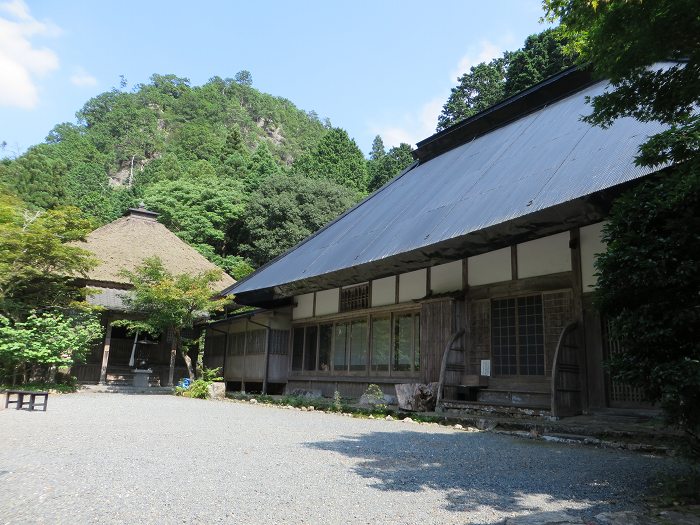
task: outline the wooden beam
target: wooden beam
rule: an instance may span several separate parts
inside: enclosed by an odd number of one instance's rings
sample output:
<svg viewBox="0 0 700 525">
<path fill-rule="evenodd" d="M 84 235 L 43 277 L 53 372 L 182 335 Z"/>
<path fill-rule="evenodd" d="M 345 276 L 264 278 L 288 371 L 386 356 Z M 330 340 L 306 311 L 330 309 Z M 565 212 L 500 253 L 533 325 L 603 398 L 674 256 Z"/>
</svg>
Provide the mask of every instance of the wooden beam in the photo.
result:
<svg viewBox="0 0 700 525">
<path fill-rule="evenodd" d="M 99 381 L 101 385 L 106 383 L 107 371 L 110 349 L 112 328 L 111 322 L 108 317 L 107 322 L 106 331 L 103 348 L 102 364 L 101 368 L 100 379 Z"/>
<path fill-rule="evenodd" d="M 518 281 L 518 259 L 517 244 L 512 244 L 511 247 L 511 277 L 513 281 Z"/>
</svg>

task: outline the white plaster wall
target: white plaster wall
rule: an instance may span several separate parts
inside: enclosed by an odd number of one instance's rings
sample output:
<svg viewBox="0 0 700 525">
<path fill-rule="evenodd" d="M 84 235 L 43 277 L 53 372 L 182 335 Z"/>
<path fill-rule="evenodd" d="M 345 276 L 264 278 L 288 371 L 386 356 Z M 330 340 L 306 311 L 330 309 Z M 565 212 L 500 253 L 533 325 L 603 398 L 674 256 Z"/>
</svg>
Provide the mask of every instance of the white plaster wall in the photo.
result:
<svg viewBox="0 0 700 525">
<path fill-rule="evenodd" d="M 338 313 L 339 309 L 339 288 L 316 292 L 316 306 L 315 315 L 317 316 Z"/>
<path fill-rule="evenodd" d="M 374 307 L 392 304 L 396 302 L 396 276 L 391 276 L 381 279 L 373 280 L 371 284 L 371 306 Z"/>
<path fill-rule="evenodd" d="M 571 271 L 571 251 L 569 247 L 570 235 L 568 231 L 516 245 L 517 246 L 518 278 L 524 278 Z"/>
<path fill-rule="evenodd" d="M 462 282 L 462 259 L 445 264 L 432 267 L 430 277 L 430 285 L 432 293 L 441 293 L 459 290 L 463 289 Z"/>
<path fill-rule="evenodd" d="M 580 228 L 580 246 L 581 260 L 582 282 L 583 292 L 590 292 L 597 284 L 597 277 L 594 275 L 595 271 L 594 262 L 596 254 L 606 251 L 606 244 L 601 241 L 601 233 L 604 222 L 601 222 Z"/>
<path fill-rule="evenodd" d="M 472 257 L 468 258 L 468 285 L 473 286 L 505 281 L 511 280 L 512 275 L 511 268 L 511 251 L 510 246 L 502 249 L 496 250 Z"/>
<path fill-rule="evenodd" d="M 399 302 L 401 303 L 425 297 L 427 293 L 427 269 L 423 269 L 398 275 L 399 295 Z"/>
<path fill-rule="evenodd" d="M 293 319 L 301 319 L 311 317 L 313 316 L 313 310 L 314 294 L 312 293 L 301 295 L 295 297 L 295 301 L 296 305 L 293 309 L 292 314 Z"/>
</svg>

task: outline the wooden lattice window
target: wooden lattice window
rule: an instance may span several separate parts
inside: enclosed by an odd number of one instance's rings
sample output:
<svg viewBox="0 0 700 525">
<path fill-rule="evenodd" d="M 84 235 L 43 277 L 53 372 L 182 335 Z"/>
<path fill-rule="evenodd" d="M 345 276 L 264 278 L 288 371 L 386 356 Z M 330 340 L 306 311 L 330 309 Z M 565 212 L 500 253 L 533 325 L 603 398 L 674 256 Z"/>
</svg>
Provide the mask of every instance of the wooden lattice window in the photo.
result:
<svg viewBox="0 0 700 525">
<path fill-rule="evenodd" d="M 340 311 L 343 312 L 369 308 L 369 283 L 360 284 L 341 288 L 340 293 Z"/>
<path fill-rule="evenodd" d="M 542 295 L 493 300 L 491 307 L 491 337 L 493 366 L 495 375 L 544 375 L 544 337 Z"/>
</svg>

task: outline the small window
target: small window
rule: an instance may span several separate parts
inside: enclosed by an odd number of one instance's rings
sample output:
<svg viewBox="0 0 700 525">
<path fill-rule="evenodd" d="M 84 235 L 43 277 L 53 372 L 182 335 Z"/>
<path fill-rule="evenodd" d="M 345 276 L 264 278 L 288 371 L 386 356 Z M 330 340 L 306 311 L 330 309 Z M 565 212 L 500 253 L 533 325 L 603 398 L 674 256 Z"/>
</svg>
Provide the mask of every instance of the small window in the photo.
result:
<svg viewBox="0 0 700 525">
<path fill-rule="evenodd" d="M 343 312 L 369 308 L 369 283 L 364 283 L 347 287 L 341 288 L 340 293 L 340 311 Z"/>
</svg>

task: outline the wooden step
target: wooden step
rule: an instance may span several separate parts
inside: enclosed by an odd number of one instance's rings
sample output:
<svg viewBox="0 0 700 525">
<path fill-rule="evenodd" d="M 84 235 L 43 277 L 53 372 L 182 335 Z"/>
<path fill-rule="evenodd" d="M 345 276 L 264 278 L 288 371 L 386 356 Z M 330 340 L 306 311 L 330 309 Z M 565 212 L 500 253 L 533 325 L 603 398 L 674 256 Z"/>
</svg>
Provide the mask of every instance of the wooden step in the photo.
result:
<svg viewBox="0 0 700 525">
<path fill-rule="evenodd" d="M 488 388 L 479 391 L 477 397 L 477 401 L 486 403 L 490 403 L 509 406 L 514 406 L 536 408 L 550 408 L 551 404 L 551 392 L 500 390 Z"/>
</svg>

